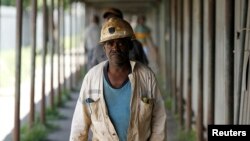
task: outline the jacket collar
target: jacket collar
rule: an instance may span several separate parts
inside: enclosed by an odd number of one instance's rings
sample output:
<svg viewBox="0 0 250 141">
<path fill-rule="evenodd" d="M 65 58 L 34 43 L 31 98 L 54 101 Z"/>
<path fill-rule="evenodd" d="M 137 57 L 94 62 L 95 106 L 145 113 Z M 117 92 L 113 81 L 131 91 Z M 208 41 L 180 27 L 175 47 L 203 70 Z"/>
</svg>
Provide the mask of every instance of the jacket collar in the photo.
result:
<svg viewBox="0 0 250 141">
<path fill-rule="evenodd" d="M 134 68 L 136 64 L 136 62 L 134 61 L 130 61 L 131 69 L 132 72 L 134 72 Z"/>
</svg>

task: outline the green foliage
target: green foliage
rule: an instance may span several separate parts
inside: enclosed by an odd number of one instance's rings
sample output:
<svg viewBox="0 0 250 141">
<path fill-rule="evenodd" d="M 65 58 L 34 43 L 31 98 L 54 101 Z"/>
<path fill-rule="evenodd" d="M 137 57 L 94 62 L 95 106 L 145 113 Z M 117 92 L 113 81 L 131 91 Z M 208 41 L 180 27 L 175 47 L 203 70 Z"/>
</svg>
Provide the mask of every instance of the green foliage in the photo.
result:
<svg viewBox="0 0 250 141">
<path fill-rule="evenodd" d="M 193 130 L 189 131 L 185 131 L 182 130 L 178 131 L 177 136 L 177 140 L 180 141 L 195 141 L 196 137 L 196 135 L 194 131 Z"/>
<path fill-rule="evenodd" d="M 57 109 L 57 108 L 52 109 L 54 108 L 47 108 L 46 111 L 46 119 L 49 120 L 55 120 L 60 118 L 61 116 Z"/>
<path fill-rule="evenodd" d="M 170 97 L 167 97 L 165 100 L 165 105 L 167 109 L 172 109 L 172 101 Z"/>
<path fill-rule="evenodd" d="M 63 99 L 63 103 L 64 103 L 69 100 L 71 99 L 70 93 L 69 89 L 64 89 L 62 92 Z"/>
<path fill-rule="evenodd" d="M 14 0 L 1 0 L 1 5 L 12 6 L 14 6 L 16 1 Z"/>
<path fill-rule="evenodd" d="M 169 93 L 166 89 L 165 87 L 164 89 L 164 85 L 166 85 L 163 80 L 164 77 L 160 76 L 162 75 L 156 75 L 156 79 L 157 79 L 160 90 L 164 98 L 165 102 L 165 106 L 166 108 L 171 110 L 172 109 L 172 105 L 173 103 Z"/>
<path fill-rule="evenodd" d="M 164 76 L 163 78 L 160 74 L 156 75 L 157 80 L 159 85 L 158 85 L 163 96 L 165 101 L 165 107 L 170 110 L 172 109 L 173 101 L 169 93 L 164 86 L 165 85 L 167 84 L 165 83 L 164 82 Z M 177 141 L 195 141 L 196 137 L 196 135 L 194 131 L 191 131 L 187 132 L 179 128 L 177 130 L 177 135 L 174 140 Z M 175 114 L 174 117 L 175 122 L 177 122 L 179 118 L 177 114 Z"/>
<path fill-rule="evenodd" d="M 46 126 L 40 123 L 36 123 L 33 127 L 34 128 L 29 129 L 27 125 L 24 125 L 21 129 L 21 141 L 41 141 L 45 140 L 48 134 L 48 130 L 47 130 Z"/>
<path fill-rule="evenodd" d="M 16 6 L 16 0 L 1 0 L 1 5 L 10 6 Z M 30 6 L 31 0 L 23 0 L 23 7 L 26 8 Z"/>
<path fill-rule="evenodd" d="M 65 89 L 61 91 L 61 103 L 59 103 L 59 95 L 57 95 L 56 100 L 55 104 L 56 102 L 56 106 L 57 104 L 59 107 L 63 107 L 66 102 L 67 101 L 71 99 L 70 92 L 70 90 L 66 89 Z"/>
<path fill-rule="evenodd" d="M 83 79 L 87 72 L 87 68 L 85 66 L 83 70 L 82 68 L 80 71 L 80 76 L 81 78 L 79 79 Z"/>
<path fill-rule="evenodd" d="M 35 122 L 33 127 L 30 129 L 27 123 L 21 127 L 21 141 L 44 141 L 47 137 L 50 132 L 54 131 L 59 128 L 58 126 L 53 124 L 53 121 L 58 119 L 62 118 L 62 114 L 61 116 L 57 109 L 47 108 L 46 111 L 46 118 L 47 120 L 45 125 L 44 125 L 41 123 L 40 122 L 39 114 L 37 112 L 36 115 Z"/>
<path fill-rule="evenodd" d="M 1 5 L 10 6 L 16 6 L 16 0 L 1 0 Z M 31 7 L 32 3 L 32 0 L 22 0 L 23 2 L 23 6 L 25 9 L 29 7 Z M 41 10 L 43 5 L 43 0 L 37 0 L 38 9 Z M 65 8 L 65 9 L 69 7 L 70 3 L 70 0 L 64 0 Z M 58 1 L 56 0 L 54 0 L 54 6 L 57 7 L 58 3 Z M 48 6 L 51 5 L 51 0 L 47 0 L 47 4 Z M 60 1 L 62 5 L 62 0 L 60 0 Z"/>
</svg>

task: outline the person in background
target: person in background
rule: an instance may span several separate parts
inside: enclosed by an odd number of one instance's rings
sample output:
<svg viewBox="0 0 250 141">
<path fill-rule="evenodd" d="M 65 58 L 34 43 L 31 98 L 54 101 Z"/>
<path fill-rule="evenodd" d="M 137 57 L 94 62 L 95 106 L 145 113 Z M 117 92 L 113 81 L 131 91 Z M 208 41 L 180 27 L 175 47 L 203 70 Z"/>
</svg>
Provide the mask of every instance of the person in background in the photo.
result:
<svg viewBox="0 0 250 141">
<path fill-rule="evenodd" d="M 146 65 L 149 63 L 146 55 L 143 51 L 142 45 L 138 40 L 134 40 L 133 43 L 134 47 L 130 52 L 130 59 L 136 61 L 138 61 Z M 102 45 L 99 45 L 94 48 L 93 55 L 94 56 L 90 62 L 91 66 L 92 67 L 105 60 L 107 60 L 106 55 L 105 55 L 102 47 L 100 46 Z M 112 8 L 107 8 L 103 14 L 103 18 L 104 20 L 108 20 L 110 18 L 115 17 L 123 19 L 123 13 L 119 9 L 111 7 Z"/>
<path fill-rule="evenodd" d="M 146 20 L 145 16 L 141 15 L 139 16 L 138 16 L 137 20 L 137 24 L 134 30 L 135 31 L 135 35 L 138 40 L 143 44 L 143 49 L 145 52 L 147 56 L 148 54 L 149 51 L 148 50 L 149 47 L 148 42 L 147 40 L 152 37 L 150 37 L 151 32 L 150 28 L 145 24 Z"/>
<path fill-rule="evenodd" d="M 130 60 L 138 61 L 139 62 L 144 64 L 148 66 L 149 62 L 147 57 L 143 49 L 143 47 L 141 43 L 141 42 L 136 39 L 135 39 L 131 42 L 133 42 L 133 47 L 129 53 L 129 56 Z"/>
<path fill-rule="evenodd" d="M 147 57 L 150 60 L 149 65 L 155 72 L 158 72 L 158 62 L 157 56 L 158 58 L 158 53 L 157 48 L 153 42 L 151 35 L 151 31 L 149 27 L 146 24 L 146 17 L 143 15 L 139 15 L 137 19 L 137 24 L 134 29 L 136 38 L 142 43 L 143 49 Z"/>
<path fill-rule="evenodd" d="M 133 47 L 132 40 L 135 38 L 133 30 L 128 22 L 120 18 L 111 18 L 102 25 L 100 43 L 104 45 L 102 46 L 108 59 L 91 68 L 85 76 L 75 109 L 72 121 L 70 137 L 70 141 L 87 141 L 89 129 L 93 132 L 92 140 L 113 141 L 165 141 L 167 138 L 166 126 L 167 122 L 166 113 L 163 99 L 160 92 L 155 75 L 151 69 L 147 66 L 129 59 L 129 52 Z"/>
<path fill-rule="evenodd" d="M 101 27 L 99 25 L 99 17 L 97 15 L 93 15 L 92 20 L 91 18 L 91 23 L 87 26 L 85 31 L 84 34 L 84 45 L 85 51 L 87 54 L 87 70 L 89 70 L 91 66 L 90 60 L 91 61 L 93 57 L 93 52 L 94 48 L 98 45 L 100 36 Z"/>
</svg>

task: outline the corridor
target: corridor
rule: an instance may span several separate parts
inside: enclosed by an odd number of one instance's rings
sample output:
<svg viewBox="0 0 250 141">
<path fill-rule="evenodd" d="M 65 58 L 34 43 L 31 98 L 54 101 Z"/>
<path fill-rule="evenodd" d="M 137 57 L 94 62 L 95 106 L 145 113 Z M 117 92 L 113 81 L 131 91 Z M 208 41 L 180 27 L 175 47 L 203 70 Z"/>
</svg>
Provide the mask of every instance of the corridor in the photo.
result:
<svg viewBox="0 0 250 141">
<path fill-rule="evenodd" d="M 86 39 L 91 36 L 85 32 L 92 23 L 92 18 L 95 14 L 99 19 L 99 27 L 105 22 L 104 11 L 112 7 L 121 10 L 124 19 L 132 26 L 136 39 L 140 42 L 148 60 L 148 67 L 154 72 L 164 100 L 168 115 L 167 132 L 168 141 L 208 141 L 208 125 L 220 124 L 229 125 L 250 124 L 250 67 L 249 63 L 250 55 L 250 0 L 245 0 L 109 0 L 0 0 L 0 111 L 2 115 L 0 119 L 0 140 L 7 141 L 34 141 L 34 139 L 52 141 L 69 141 L 70 126 L 75 106 L 83 79 L 90 61 Z M 102 56 L 92 55 L 97 58 Z M 140 25 L 143 21 L 144 26 Z"/>
</svg>

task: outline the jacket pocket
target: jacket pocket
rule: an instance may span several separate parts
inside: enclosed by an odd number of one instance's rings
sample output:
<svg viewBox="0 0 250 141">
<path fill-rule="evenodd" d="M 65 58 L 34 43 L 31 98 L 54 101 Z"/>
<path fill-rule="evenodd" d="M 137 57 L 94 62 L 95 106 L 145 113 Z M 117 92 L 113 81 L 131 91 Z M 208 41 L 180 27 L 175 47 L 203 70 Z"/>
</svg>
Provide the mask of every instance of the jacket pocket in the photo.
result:
<svg viewBox="0 0 250 141">
<path fill-rule="evenodd" d="M 141 97 L 139 108 L 139 118 L 140 122 L 142 122 L 150 120 L 152 115 L 153 101 L 153 99 L 148 99 L 150 98 L 143 97 L 142 99 Z"/>
<path fill-rule="evenodd" d="M 99 106 L 100 108 L 100 98 L 98 97 L 92 98 L 88 97 L 90 98 L 86 98 L 85 100 L 89 110 L 89 112 L 91 116 L 91 120 L 99 121 L 100 119 L 100 111 L 101 113 Z"/>
</svg>

